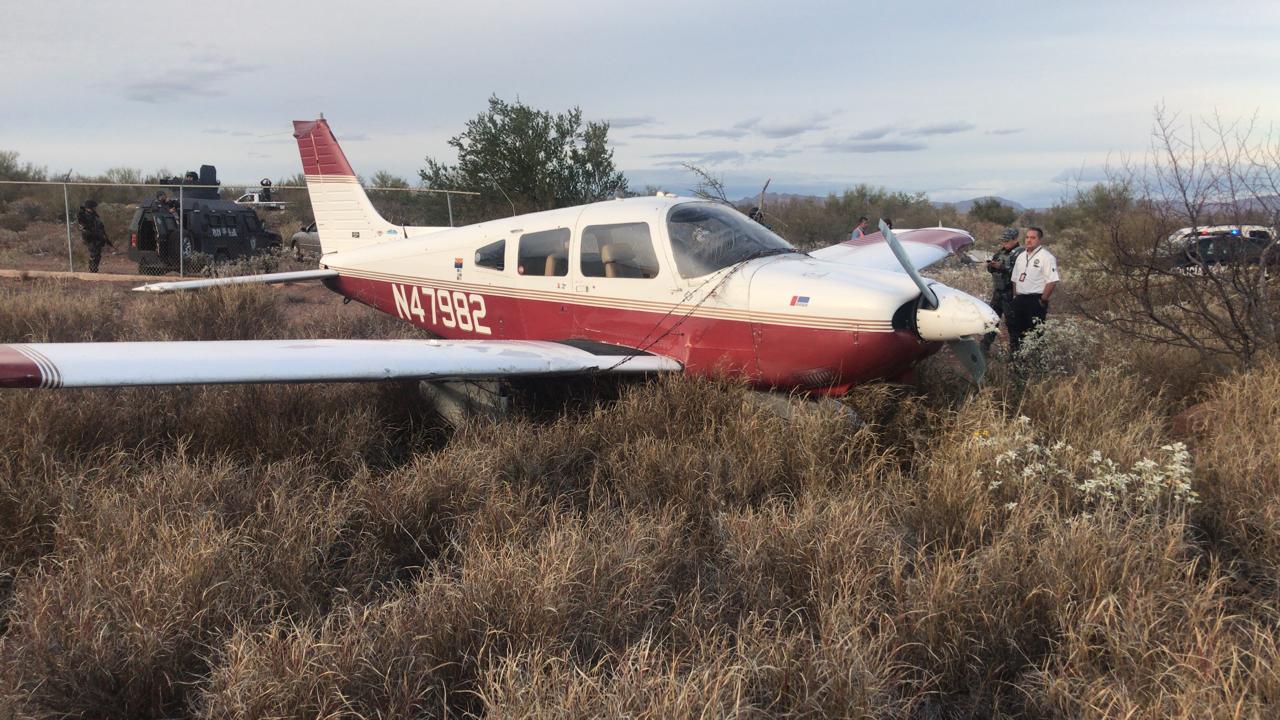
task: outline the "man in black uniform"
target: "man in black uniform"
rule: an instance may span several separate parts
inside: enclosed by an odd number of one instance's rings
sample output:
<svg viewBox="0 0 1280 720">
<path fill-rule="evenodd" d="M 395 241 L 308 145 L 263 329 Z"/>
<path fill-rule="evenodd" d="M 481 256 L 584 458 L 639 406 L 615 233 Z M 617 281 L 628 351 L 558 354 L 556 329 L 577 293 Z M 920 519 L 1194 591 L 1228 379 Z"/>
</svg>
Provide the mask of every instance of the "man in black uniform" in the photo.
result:
<svg viewBox="0 0 1280 720">
<path fill-rule="evenodd" d="M 90 199 L 81 206 L 77 214 L 77 223 L 81 229 L 82 239 L 88 248 L 89 256 L 89 272 L 97 273 L 99 269 L 102 253 L 104 246 L 110 245 L 114 248 L 107 235 L 104 223 L 96 211 L 97 200 Z"/>
<path fill-rule="evenodd" d="M 1001 235 L 1001 246 L 992 256 L 987 263 L 987 269 L 991 276 L 993 290 L 990 305 L 997 315 L 1004 319 L 1007 328 L 1012 315 L 1012 305 L 1014 297 L 1012 278 L 1013 265 L 1018 255 L 1024 251 L 1018 242 L 1019 232 L 1014 228 L 1006 228 Z M 984 352 L 989 352 L 999 332 L 994 331 L 985 335 L 982 342 Z"/>
</svg>

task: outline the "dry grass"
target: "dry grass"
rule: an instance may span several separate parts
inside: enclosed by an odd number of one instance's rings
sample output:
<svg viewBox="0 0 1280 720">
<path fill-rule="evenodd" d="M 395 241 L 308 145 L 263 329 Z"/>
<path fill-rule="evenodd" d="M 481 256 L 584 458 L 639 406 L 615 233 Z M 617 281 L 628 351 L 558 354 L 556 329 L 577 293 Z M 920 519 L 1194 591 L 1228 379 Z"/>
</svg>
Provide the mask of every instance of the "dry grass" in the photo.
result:
<svg viewBox="0 0 1280 720">
<path fill-rule="evenodd" d="M 864 717 L 1270 717 L 1280 703 L 1280 649 L 1276 647 L 1280 452 L 1274 448 L 1280 369 L 1263 369 L 1195 390 L 1208 403 L 1203 440 L 1192 447 L 1190 481 L 1199 501 L 1177 492 L 1167 430 L 1178 384 L 1093 367 L 1085 374 L 1003 390 L 921 396 L 895 386 L 864 388 L 848 399 L 868 424 L 859 428 L 817 410 L 783 421 L 731 384 L 676 378 L 625 387 L 617 399 L 548 418 L 520 417 L 445 434 L 408 386 L 302 386 L 0 394 L 0 503 L 5 616 L 0 643 L 0 692 L 6 715 L 38 717 L 747 716 Z M 4 286 L 0 340 L 374 335 L 393 329 L 362 308 L 313 304 L 283 288 L 141 299 L 119 289 L 29 283 Z M 1095 489 L 1100 476 L 1142 467 L 1147 459 L 1158 469 L 1106 496 Z"/>
</svg>

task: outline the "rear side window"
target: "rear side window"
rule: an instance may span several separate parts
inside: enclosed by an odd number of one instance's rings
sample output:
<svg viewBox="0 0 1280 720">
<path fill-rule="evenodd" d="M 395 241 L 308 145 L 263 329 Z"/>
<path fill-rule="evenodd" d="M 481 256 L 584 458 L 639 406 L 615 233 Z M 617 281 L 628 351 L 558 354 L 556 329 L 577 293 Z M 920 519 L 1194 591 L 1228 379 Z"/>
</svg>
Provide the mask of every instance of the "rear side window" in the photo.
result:
<svg viewBox="0 0 1280 720">
<path fill-rule="evenodd" d="M 475 254 L 475 266 L 501 271 L 505 269 L 505 249 L 506 241 L 504 239 L 486 245 L 478 249 Z"/>
<path fill-rule="evenodd" d="M 570 231 L 566 228 L 556 229 L 525 234 L 520 237 L 518 247 L 518 263 L 517 272 L 522 275 L 533 276 L 566 276 L 568 267 L 568 250 Z"/>
<path fill-rule="evenodd" d="M 582 232 L 581 257 L 581 267 L 584 277 L 594 277 L 642 279 L 653 278 L 658 275 L 659 268 L 648 224 L 643 222 L 588 226 Z"/>
</svg>

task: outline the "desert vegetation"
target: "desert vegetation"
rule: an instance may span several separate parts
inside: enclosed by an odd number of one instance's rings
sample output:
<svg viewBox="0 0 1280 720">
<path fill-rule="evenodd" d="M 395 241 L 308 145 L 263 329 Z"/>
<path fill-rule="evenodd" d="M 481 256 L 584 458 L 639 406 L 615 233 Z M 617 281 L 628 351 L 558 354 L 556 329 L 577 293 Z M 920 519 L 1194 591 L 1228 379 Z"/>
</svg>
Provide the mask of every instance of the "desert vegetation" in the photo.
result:
<svg viewBox="0 0 1280 720">
<path fill-rule="evenodd" d="M 0 661 L 0 712 L 9 717 L 870 717 L 1267 718 L 1280 704 L 1280 388 L 1267 264 L 1175 273 L 1154 254 L 1171 228 L 1220 222 L 1268 222 L 1267 147 L 1243 138 L 1250 155 L 1196 153 L 1199 183 L 1182 183 L 1158 159 L 1187 146 L 1169 123 L 1165 153 L 1018 221 L 1044 225 L 1067 280 L 1048 325 L 1012 360 L 997 352 L 985 387 L 972 388 L 943 354 L 923 364 L 916 384 L 863 386 L 841 400 L 860 420 L 812 406 L 783 419 L 734 383 L 674 377 L 602 387 L 573 403 L 518 407 L 510 418 L 449 429 L 409 385 L 298 385 L 0 393 Z M 112 284 L 0 279 L 0 342 L 415 336 L 415 329 L 311 288 L 230 288 L 179 296 L 139 296 Z M 932 207 L 925 197 L 858 187 L 840 196 L 773 207 L 776 230 L 801 245 L 840 239 L 846 218 L 889 213 L 900 225 L 959 224 L 991 248 L 1001 224 Z M 62 228 L 35 211 L 46 200 L 3 197 L 5 217 L 35 212 L 21 230 L 0 230 L 0 258 L 27 267 L 66 241 Z M 981 295 L 988 280 L 980 268 L 951 261 L 929 269 L 947 283 Z M 13 172 L 39 172 L 3 156 Z"/>
<path fill-rule="evenodd" d="M 1021 384 L 996 380 L 981 391 L 965 389 L 940 359 L 925 366 L 919 387 L 868 386 L 845 399 L 865 424 L 814 409 L 784 421 L 731 384 L 675 377 L 630 385 L 589 405 L 446 431 L 409 385 L 260 386 L 0 393 L 0 560 L 3 564 L 0 686 L 7 715 L 41 717 L 592 716 L 1079 717 L 1265 717 L 1280 704 L 1277 485 L 1280 367 L 1264 364 L 1234 375 L 1161 377 L 1137 346 L 1111 343 Z M 0 341 L 366 336 L 414 332 L 358 307 L 316 301 L 296 289 L 235 288 L 185 296 L 137 297 L 116 286 L 32 281 L 0 285 Z"/>
</svg>

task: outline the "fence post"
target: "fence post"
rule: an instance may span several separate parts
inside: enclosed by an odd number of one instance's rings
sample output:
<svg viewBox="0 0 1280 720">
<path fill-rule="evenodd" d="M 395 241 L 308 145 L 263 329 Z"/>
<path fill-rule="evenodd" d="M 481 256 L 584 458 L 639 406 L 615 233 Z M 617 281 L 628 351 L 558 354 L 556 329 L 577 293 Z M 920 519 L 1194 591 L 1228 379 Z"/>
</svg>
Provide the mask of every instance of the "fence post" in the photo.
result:
<svg viewBox="0 0 1280 720">
<path fill-rule="evenodd" d="M 450 227 L 454 227 L 454 220 L 451 199 L 452 193 L 446 193 L 446 198 L 448 210 L 449 222 Z"/>
<path fill-rule="evenodd" d="M 70 218 L 69 209 L 68 190 L 67 185 L 64 181 L 62 185 L 64 193 L 64 216 L 66 223 L 67 244 L 68 250 L 69 272 L 74 272 L 74 267 Z"/>
<path fill-rule="evenodd" d="M 178 214 L 179 234 L 178 250 L 179 256 L 179 269 L 180 277 L 185 277 L 185 237 L 184 224 L 185 206 L 183 196 L 184 184 L 179 184 L 179 210 Z"/>
</svg>

